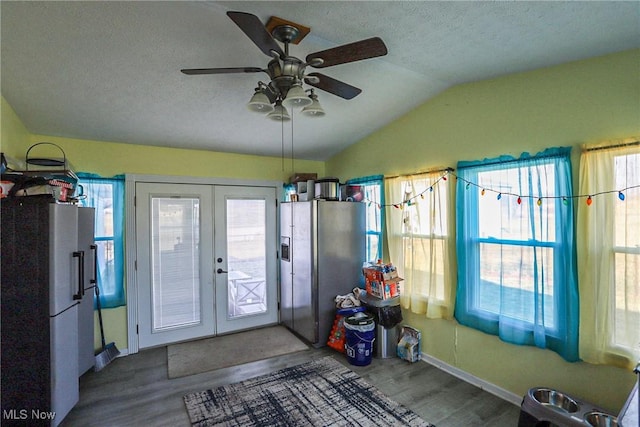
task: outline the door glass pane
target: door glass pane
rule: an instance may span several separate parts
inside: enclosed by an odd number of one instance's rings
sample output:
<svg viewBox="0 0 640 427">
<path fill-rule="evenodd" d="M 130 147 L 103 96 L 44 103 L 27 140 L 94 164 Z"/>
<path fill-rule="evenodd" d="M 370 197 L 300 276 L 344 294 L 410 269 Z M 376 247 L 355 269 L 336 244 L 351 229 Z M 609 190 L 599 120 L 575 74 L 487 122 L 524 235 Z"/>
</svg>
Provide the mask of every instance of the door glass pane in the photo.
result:
<svg viewBox="0 0 640 427">
<path fill-rule="evenodd" d="M 152 240 L 151 244 L 153 320 L 153 329 L 156 331 L 196 324 L 200 322 L 199 238 L 200 234 L 199 225 L 200 204 L 198 198 L 166 198 L 158 197 L 152 199 Z"/>
<path fill-rule="evenodd" d="M 266 229 L 265 212 L 266 206 L 264 200 L 237 199 L 228 199 L 226 205 L 227 243 L 228 271 L 228 308 L 229 318 L 263 313 L 267 311 L 266 298 Z"/>
</svg>

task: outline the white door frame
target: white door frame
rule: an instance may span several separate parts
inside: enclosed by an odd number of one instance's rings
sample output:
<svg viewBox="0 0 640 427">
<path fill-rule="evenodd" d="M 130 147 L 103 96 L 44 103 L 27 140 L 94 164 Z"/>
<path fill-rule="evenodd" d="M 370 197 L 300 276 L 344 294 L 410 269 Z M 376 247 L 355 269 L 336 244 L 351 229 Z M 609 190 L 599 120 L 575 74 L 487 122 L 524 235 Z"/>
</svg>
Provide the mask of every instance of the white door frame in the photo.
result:
<svg viewBox="0 0 640 427">
<path fill-rule="evenodd" d="M 282 182 L 276 181 L 270 181 L 237 179 L 155 175 L 125 174 L 125 239 L 127 318 L 128 354 L 133 354 L 139 351 L 137 328 L 138 322 L 138 289 L 136 273 L 136 264 L 137 242 L 135 204 L 135 189 L 137 183 L 198 184 L 212 185 L 239 186 L 270 187 L 275 188 L 277 196 L 282 194 L 283 186 Z M 279 227 L 279 221 L 276 221 L 276 227 Z M 278 229 L 276 235 L 280 235 Z"/>
</svg>

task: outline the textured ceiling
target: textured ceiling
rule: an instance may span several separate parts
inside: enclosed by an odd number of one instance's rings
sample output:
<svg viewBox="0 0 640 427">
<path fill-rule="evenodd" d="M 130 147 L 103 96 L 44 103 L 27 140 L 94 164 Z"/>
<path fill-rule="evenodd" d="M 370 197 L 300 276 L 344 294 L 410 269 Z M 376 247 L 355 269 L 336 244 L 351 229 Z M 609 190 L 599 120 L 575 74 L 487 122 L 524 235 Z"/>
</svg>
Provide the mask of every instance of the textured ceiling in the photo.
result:
<svg viewBox="0 0 640 427">
<path fill-rule="evenodd" d="M 500 2 L 342 1 L 136 2 L 96 1 L 49 2 L 1 1 L 1 92 L 31 133 L 53 136 L 277 156 L 285 154 L 299 158 L 324 160 L 404 114 L 450 86 L 640 47 L 640 2 Z M 384 57 L 326 68 L 319 71 L 362 89 L 363 93 L 349 101 L 321 91 L 316 91 L 327 115 L 321 118 L 308 118 L 294 112 L 293 126 L 269 120 L 247 110 L 246 105 L 258 80 L 267 78 L 265 74 L 239 74 L 187 76 L 178 71 L 183 68 L 234 67 L 266 67 L 268 59 L 227 16 L 227 10 L 250 12 L 265 22 L 273 15 L 311 27 L 311 32 L 299 45 L 291 46 L 290 53 L 302 59 L 309 53 L 375 36 L 382 37 L 390 53 Z"/>
</svg>

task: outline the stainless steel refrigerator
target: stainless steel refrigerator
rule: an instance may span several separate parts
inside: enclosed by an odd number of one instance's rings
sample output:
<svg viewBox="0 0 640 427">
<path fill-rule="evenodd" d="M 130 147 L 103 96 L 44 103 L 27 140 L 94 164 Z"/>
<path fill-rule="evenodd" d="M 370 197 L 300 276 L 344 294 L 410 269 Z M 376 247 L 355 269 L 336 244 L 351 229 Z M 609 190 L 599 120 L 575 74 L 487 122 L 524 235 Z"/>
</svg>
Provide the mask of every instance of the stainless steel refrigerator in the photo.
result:
<svg viewBox="0 0 640 427">
<path fill-rule="evenodd" d="M 280 211 L 281 236 L 280 271 L 281 276 L 280 309 L 281 323 L 316 347 L 325 346 L 336 315 L 335 300 L 336 295 L 345 295 L 360 283 L 362 275 L 362 264 L 365 259 L 365 205 L 361 203 L 320 200 L 282 203 Z"/>
</svg>

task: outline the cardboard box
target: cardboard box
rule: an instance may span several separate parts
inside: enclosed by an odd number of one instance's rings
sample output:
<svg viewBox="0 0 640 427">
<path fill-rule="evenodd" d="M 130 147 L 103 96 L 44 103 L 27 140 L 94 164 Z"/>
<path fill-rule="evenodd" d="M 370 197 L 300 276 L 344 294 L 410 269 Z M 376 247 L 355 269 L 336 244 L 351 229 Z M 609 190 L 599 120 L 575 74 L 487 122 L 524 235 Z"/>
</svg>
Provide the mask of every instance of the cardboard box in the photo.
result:
<svg viewBox="0 0 640 427">
<path fill-rule="evenodd" d="M 385 269 L 378 266 L 363 267 L 363 273 L 365 277 L 365 288 L 368 294 L 381 299 L 386 299 L 393 298 L 400 295 L 400 283 L 403 279 L 399 277 L 395 269 Z"/>
<path fill-rule="evenodd" d="M 383 280 L 386 281 L 398 280 L 402 280 L 401 277 L 400 279 L 396 270 L 394 270 L 390 272 L 383 272 L 382 275 Z"/>
<path fill-rule="evenodd" d="M 373 280 L 365 279 L 365 288 L 368 294 L 376 297 L 382 299 L 388 299 L 393 298 L 400 295 L 400 286 L 399 279 L 385 281 Z"/>
<path fill-rule="evenodd" d="M 397 346 L 397 356 L 402 359 L 413 363 L 414 362 L 421 360 L 421 332 L 413 327 L 407 326 L 403 326 L 402 328 L 399 342 Z"/>
<path fill-rule="evenodd" d="M 363 273 L 365 278 L 374 281 L 384 281 L 403 280 L 398 277 L 397 270 L 384 271 L 384 270 L 378 267 L 363 267 Z"/>
<path fill-rule="evenodd" d="M 311 180 L 317 180 L 317 173 L 299 173 L 295 173 L 290 177 L 290 181 L 288 182 L 292 183 L 305 182 Z"/>
</svg>

